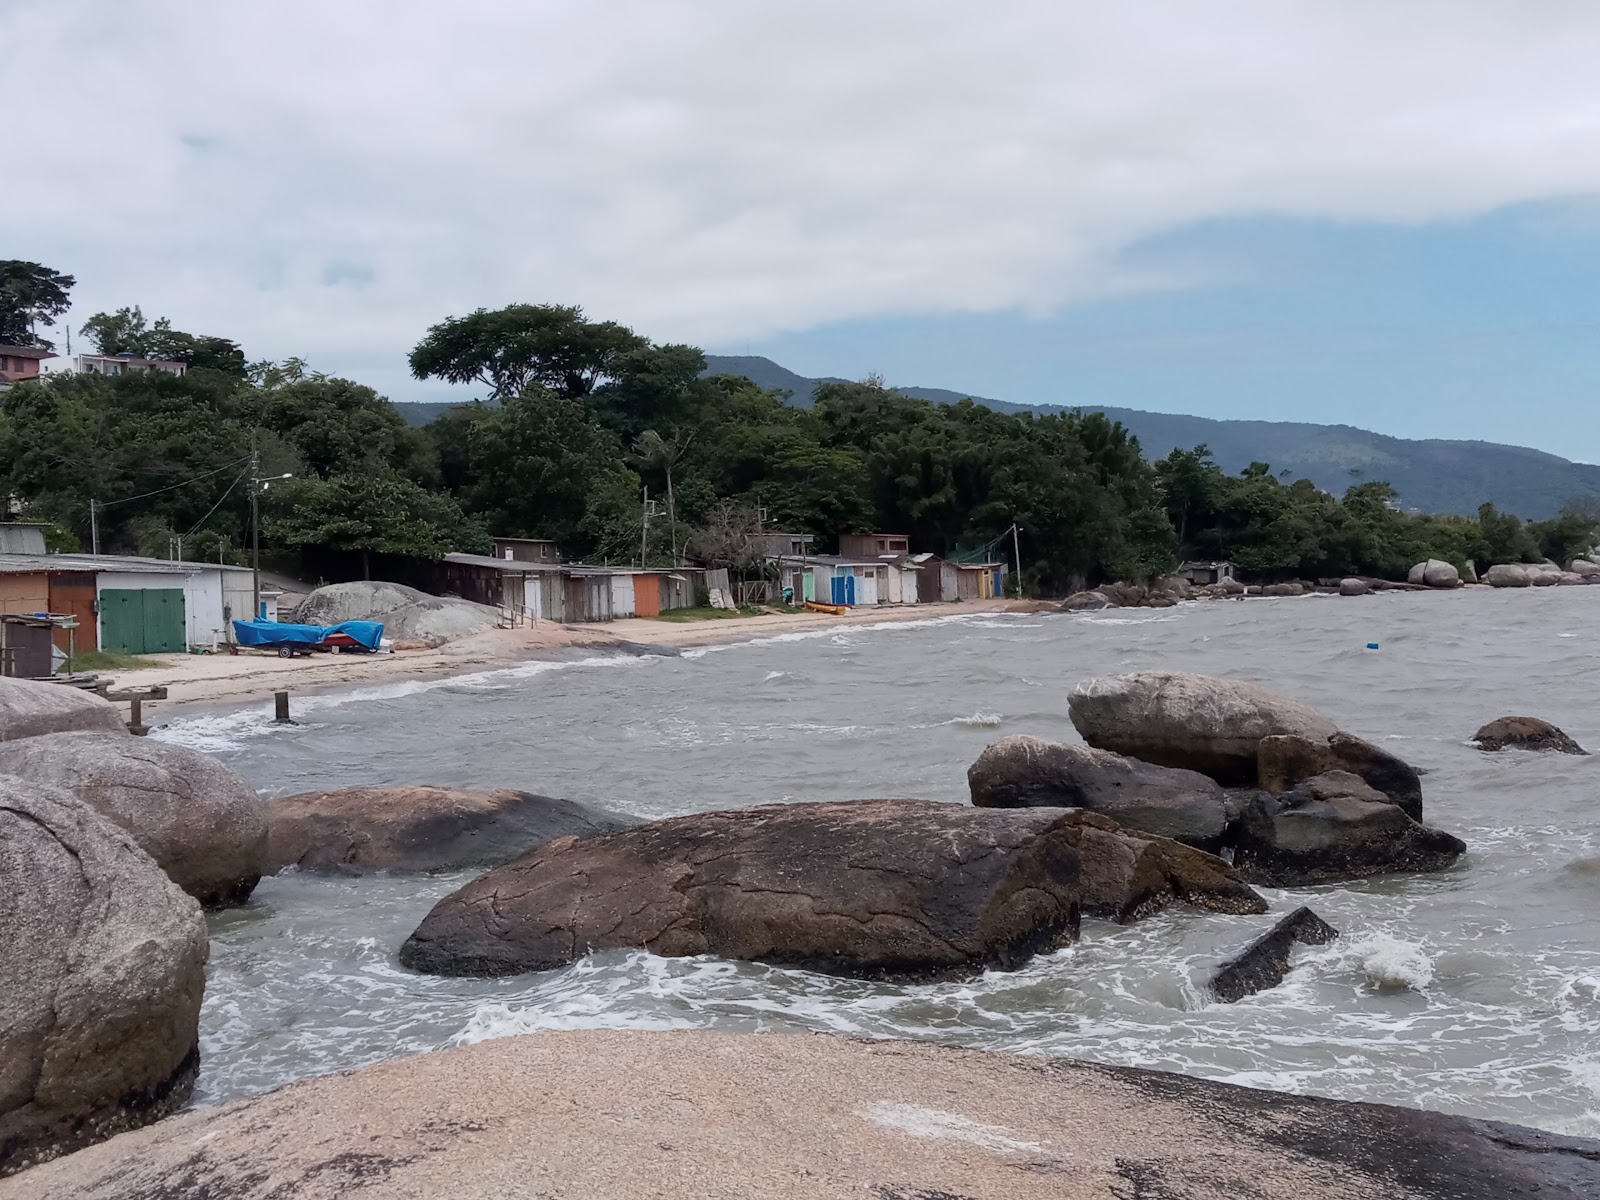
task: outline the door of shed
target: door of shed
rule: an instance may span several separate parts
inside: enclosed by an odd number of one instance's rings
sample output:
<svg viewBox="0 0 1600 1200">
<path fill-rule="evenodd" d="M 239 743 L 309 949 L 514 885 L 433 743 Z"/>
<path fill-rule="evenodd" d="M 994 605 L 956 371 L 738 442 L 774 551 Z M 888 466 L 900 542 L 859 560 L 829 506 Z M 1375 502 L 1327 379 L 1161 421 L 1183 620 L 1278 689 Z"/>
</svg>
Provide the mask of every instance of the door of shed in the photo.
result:
<svg viewBox="0 0 1600 1200">
<path fill-rule="evenodd" d="M 58 628 L 54 632 L 54 644 L 65 652 L 68 648 L 69 631 L 77 651 L 98 649 L 97 624 L 94 609 L 97 587 L 94 575 L 82 572 L 68 573 L 52 573 L 49 578 L 49 611 L 54 614 L 70 615 L 76 619 L 78 628 L 74 631 Z"/>
<path fill-rule="evenodd" d="M 182 653 L 186 648 L 184 595 L 182 589 L 103 589 L 100 594 L 103 647 L 108 650 L 129 653 Z"/>
</svg>

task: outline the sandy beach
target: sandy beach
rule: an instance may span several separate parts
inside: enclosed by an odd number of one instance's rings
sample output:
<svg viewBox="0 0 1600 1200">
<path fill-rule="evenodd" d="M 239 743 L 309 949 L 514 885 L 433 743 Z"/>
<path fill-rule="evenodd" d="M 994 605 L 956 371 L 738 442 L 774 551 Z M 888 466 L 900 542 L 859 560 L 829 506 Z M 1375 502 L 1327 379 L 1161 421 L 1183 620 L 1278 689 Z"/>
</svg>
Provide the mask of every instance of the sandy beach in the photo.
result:
<svg viewBox="0 0 1600 1200">
<path fill-rule="evenodd" d="M 145 704 L 145 721 L 199 708 L 220 709 L 271 704 L 274 691 L 308 694 L 373 683 L 440 677 L 504 666 L 569 650 L 625 651 L 632 647 L 682 648 L 728 643 L 816 629 L 905 621 L 923 621 L 984 612 L 1029 611 L 1036 607 L 1028 601 L 992 600 L 858 610 L 839 616 L 816 612 L 778 613 L 688 621 L 630 618 L 603 624 L 569 625 L 545 622 L 535 627 L 489 630 L 432 649 L 373 654 L 317 654 L 307 658 L 280 659 L 275 652 L 244 650 L 237 654 L 179 654 L 150 656 L 159 666 L 102 673 L 118 688 L 166 687 L 168 698 Z"/>
</svg>

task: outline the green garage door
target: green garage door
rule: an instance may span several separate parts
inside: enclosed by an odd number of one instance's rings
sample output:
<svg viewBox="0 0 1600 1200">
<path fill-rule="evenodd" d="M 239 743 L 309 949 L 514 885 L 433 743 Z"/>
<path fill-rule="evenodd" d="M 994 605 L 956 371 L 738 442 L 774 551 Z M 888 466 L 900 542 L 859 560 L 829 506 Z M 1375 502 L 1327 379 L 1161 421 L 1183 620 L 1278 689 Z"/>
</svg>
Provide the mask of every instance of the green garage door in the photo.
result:
<svg viewBox="0 0 1600 1200">
<path fill-rule="evenodd" d="M 180 653 L 186 650 L 184 592 L 180 589 L 103 589 L 100 594 L 103 649 L 135 654 L 152 653 Z"/>
</svg>

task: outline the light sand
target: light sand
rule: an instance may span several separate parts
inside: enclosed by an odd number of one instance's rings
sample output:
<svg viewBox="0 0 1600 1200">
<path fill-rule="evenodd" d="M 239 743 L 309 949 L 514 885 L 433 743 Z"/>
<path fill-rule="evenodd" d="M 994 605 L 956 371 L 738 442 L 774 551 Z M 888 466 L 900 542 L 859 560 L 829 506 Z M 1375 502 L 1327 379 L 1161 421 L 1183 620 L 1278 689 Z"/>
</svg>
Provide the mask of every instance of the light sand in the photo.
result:
<svg viewBox="0 0 1600 1200">
<path fill-rule="evenodd" d="M 822 613 L 780 613 L 683 622 L 635 617 L 602 624 L 565 625 L 542 621 L 537 627 L 491 630 L 429 650 L 406 650 L 376 654 L 319 654 L 284 660 L 271 651 L 244 650 L 236 655 L 152 655 L 159 666 L 103 673 L 119 688 L 160 686 L 168 688 L 168 699 L 145 704 L 143 717 L 147 723 L 193 708 L 228 708 L 270 704 L 272 692 L 312 693 L 378 682 L 433 678 L 509 665 L 569 648 L 626 649 L 630 644 L 679 648 L 729 643 L 808 630 L 890 622 L 928 620 L 986 612 L 1028 610 L 1028 602 L 993 600 L 851 611 L 840 617 Z"/>
</svg>

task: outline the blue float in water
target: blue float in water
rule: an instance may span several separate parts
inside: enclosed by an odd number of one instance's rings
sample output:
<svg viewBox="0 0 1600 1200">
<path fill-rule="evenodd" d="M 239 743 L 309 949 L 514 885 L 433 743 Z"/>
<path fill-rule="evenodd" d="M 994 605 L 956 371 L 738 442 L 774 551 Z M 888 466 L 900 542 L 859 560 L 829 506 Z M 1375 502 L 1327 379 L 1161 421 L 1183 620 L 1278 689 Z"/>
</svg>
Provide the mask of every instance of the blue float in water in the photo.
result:
<svg viewBox="0 0 1600 1200">
<path fill-rule="evenodd" d="M 1366 648 L 1370 650 L 1376 650 L 1380 648 L 1380 644 L 1376 642 L 1368 642 Z"/>
</svg>

